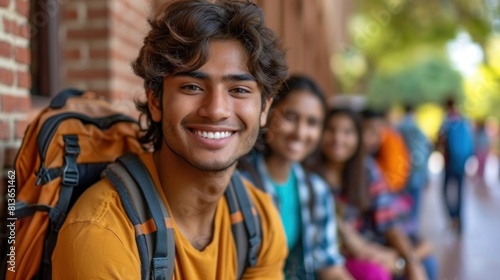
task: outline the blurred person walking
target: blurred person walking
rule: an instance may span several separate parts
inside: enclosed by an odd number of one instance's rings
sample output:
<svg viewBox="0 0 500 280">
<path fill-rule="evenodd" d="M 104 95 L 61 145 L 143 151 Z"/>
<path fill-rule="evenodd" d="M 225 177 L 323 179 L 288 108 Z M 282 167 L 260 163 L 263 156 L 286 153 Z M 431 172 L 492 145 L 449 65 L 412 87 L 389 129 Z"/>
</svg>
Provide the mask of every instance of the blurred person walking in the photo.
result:
<svg viewBox="0 0 500 280">
<path fill-rule="evenodd" d="M 480 184 L 485 185 L 484 176 L 485 168 L 487 159 L 490 149 L 491 142 L 485 127 L 485 120 L 480 120 L 476 122 L 474 139 L 475 147 L 475 155 L 477 159 L 478 165 L 476 174 L 476 178 Z"/>
<path fill-rule="evenodd" d="M 472 128 L 469 122 L 458 110 L 454 99 L 450 98 L 445 102 L 446 110 L 446 116 L 439 131 L 438 144 L 438 150 L 442 152 L 444 156 L 445 162 L 443 189 L 444 202 L 450 216 L 452 225 L 458 233 L 462 233 L 463 223 L 462 211 L 463 189 L 463 184 L 465 172 L 465 165 L 469 157 L 473 155 L 474 149 Z M 451 182 L 455 181 L 455 190 L 450 189 Z M 453 202 L 451 199 L 452 191 L 456 197 Z"/>
</svg>

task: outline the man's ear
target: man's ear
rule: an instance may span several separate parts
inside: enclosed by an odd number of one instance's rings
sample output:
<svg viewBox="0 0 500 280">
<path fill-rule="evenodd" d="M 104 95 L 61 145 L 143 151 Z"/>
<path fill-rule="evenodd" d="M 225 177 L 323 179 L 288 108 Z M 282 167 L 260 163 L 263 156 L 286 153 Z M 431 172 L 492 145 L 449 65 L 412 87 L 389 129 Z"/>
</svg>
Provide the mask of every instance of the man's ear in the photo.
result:
<svg viewBox="0 0 500 280">
<path fill-rule="evenodd" d="M 263 127 L 266 125 L 269 111 L 271 105 L 273 100 L 273 98 L 268 98 L 264 100 L 264 104 L 260 117 L 260 126 Z"/>
<path fill-rule="evenodd" d="M 156 122 L 160 122 L 161 120 L 162 115 L 161 108 L 162 108 L 161 103 L 161 98 L 150 89 L 146 90 L 146 91 L 148 106 L 153 121 Z"/>
</svg>

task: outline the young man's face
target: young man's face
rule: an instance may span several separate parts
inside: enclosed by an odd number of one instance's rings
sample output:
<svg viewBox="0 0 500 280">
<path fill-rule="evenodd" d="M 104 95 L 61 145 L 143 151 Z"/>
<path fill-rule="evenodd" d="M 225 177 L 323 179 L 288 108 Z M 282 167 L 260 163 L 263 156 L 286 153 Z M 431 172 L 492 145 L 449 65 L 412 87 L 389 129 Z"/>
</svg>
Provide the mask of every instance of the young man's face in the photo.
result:
<svg viewBox="0 0 500 280">
<path fill-rule="evenodd" d="M 247 55 L 239 41 L 229 40 L 210 42 L 208 62 L 197 70 L 168 77 L 164 79 L 162 107 L 159 98 L 149 98 L 149 105 L 154 122 L 162 121 L 163 135 L 162 149 L 168 149 L 175 155 L 199 170 L 212 172 L 225 170 L 230 167 L 242 156 L 252 148 L 256 140 L 260 126 L 265 126 L 270 100 L 266 101 L 264 110 L 262 109 L 261 92 L 254 77 L 247 68 Z"/>
</svg>

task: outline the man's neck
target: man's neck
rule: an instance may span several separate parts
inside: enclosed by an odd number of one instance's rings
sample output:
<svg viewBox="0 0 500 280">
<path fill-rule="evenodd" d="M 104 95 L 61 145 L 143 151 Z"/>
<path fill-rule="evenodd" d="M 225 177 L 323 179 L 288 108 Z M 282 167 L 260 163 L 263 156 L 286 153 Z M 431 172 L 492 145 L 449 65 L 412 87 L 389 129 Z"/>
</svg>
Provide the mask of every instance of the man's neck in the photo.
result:
<svg viewBox="0 0 500 280">
<path fill-rule="evenodd" d="M 212 238 L 214 217 L 219 199 L 223 196 L 235 167 L 235 165 L 221 172 L 208 172 L 197 169 L 175 154 L 169 148 L 164 148 L 154 153 L 154 161 L 162 189 L 167 199 L 172 216 L 178 228 L 194 247 L 200 250 L 210 243 Z"/>
</svg>

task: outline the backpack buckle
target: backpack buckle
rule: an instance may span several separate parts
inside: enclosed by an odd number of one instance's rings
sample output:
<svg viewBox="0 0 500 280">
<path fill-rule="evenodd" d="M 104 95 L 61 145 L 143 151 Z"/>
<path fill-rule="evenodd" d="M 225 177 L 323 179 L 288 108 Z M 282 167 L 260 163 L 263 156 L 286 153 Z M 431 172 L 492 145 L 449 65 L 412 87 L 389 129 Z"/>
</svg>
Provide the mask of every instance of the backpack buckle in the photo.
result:
<svg viewBox="0 0 500 280">
<path fill-rule="evenodd" d="M 260 238 L 257 234 L 249 239 L 249 243 L 250 247 L 249 248 L 248 263 L 250 267 L 256 266 L 258 253 L 259 247 L 259 245 L 261 242 Z"/>
<path fill-rule="evenodd" d="M 64 156 L 66 164 L 63 170 L 62 179 L 62 186 L 67 187 L 74 187 L 78 185 L 79 181 L 79 173 L 76 164 L 76 157 L 71 155 Z"/>
<path fill-rule="evenodd" d="M 78 156 L 80 152 L 80 148 L 78 142 L 78 136 L 76 135 L 64 135 L 63 137 L 65 144 L 65 149 L 66 155 L 73 155 Z"/>
<path fill-rule="evenodd" d="M 152 267 L 153 267 L 151 272 L 152 274 L 152 279 L 157 280 L 166 279 L 165 277 L 168 265 L 168 257 L 153 257 L 152 262 Z"/>
<path fill-rule="evenodd" d="M 38 172 L 37 177 L 37 181 L 36 179 L 35 185 L 38 186 L 42 184 L 44 184 L 50 180 L 51 179 L 47 178 L 49 175 L 47 169 L 41 167 Z"/>
</svg>

